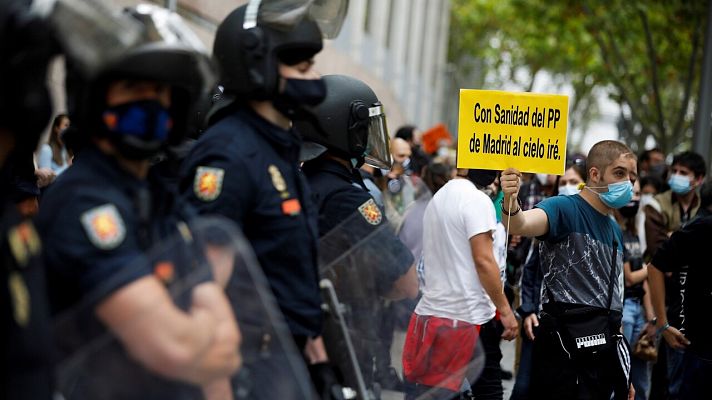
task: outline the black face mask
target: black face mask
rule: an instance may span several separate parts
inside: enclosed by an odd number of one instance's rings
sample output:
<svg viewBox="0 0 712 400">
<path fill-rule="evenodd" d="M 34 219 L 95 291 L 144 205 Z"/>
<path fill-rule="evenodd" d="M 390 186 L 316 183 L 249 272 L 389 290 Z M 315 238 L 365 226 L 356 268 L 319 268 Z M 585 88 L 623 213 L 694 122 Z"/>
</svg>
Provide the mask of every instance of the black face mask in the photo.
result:
<svg viewBox="0 0 712 400">
<path fill-rule="evenodd" d="M 480 187 L 486 187 L 493 183 L 497 176 L 497 171 L 489 170 L 474 169 L 470 169 L 467 176 L 473 183 Z"/>
<path fill-rule="evenodd" d="M 320 79 L 313 80 L 285 78 L 285 87 L 284 92 L 280 93 L 273 101 L 275 108 L 287 117 L 294 117 L 298 113 L 304 111 L 303 106 L 315 106 L 322 102 L 325 98 L 327 93 L 325 83 Z"/>
<path fill-rule="evenodd" d="M 622 216 L 626 218 L 630 218 L 634 217 L 637 213 L 639 208 L 639 200 L 634 200 L 619 209 L 620 212 Z"/>
</svg>

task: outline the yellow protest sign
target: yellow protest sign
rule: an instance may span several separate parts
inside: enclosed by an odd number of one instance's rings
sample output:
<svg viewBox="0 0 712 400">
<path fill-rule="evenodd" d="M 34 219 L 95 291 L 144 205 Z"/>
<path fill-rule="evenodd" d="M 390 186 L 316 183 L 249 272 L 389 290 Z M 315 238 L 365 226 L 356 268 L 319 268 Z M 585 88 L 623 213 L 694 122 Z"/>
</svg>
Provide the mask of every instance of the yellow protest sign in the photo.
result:
<svg viewBox="0 0 712 400">
<path fill-rule="evenodd" d="M 460 89 L 460 98 L 458 133 L 457 168 L 501 170 L 511 167 L 526 172 L 563 175 L 565 168 L 567 129 L 568 123 L 568 97 L 561 95 L 523 93 L 483 90 Z"/>
</svg>

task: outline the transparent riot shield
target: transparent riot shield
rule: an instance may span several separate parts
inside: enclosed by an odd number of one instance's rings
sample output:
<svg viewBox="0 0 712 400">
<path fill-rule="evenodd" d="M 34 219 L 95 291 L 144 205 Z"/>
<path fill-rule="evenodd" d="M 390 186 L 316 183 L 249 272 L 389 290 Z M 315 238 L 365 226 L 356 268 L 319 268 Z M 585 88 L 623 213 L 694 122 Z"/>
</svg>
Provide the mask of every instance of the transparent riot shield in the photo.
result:
<svg viewBox="0 0 712 400">
<path fill-rule="evenodd" d="M 418 349 L 415 366 L 410 357 L 405 368 L 404 353 L 412 355 L 407 343 L 414 327 L 413 320 L 397 321 L 404 318 L 393 311 L 393 305 L 396 300 L 413 295 L 412 284 L 418 285 L 415 270 L 415 261 L 409 250 L 397 239 L 391 225 L 382 221 L 382 215 L 374 203 L 366 206 L 325 235 L 320 241 L 320 272 L 325 314 L 324 340 L 330 360 L 338 369 L 343 379 L 347 398 L 370 399 L 441 399 L 442 388 L 458 386 L 454 392 L 464 391 L 477 380 L 484 366 L 484 350 L 480 343 L 476 327 L 469 325 L 470 354 L 461 353 L 465 360 L 453 363 L 447 360 L 437 363 L 429 362 L 431 354 L 442 354 L 442 344 L 435 340 L 430 347 Z M 433 382 L 432 375 L 427 381 L 429 385 L 415 384 L 421 380 L 412 374 L 404 380 L 404 369 L 429 373 L 443 367 L 443 382 Z M 411 313 L 405 319 L 414 318 Z"/>
<path fill-rule="evenodd" d="M 188 224 L 178 223 L 174 233 L 129 264 L 124 265 L 93 293 L 83 297 L 80 304 L 58 315 L 54 325 L 61 355 L 56 370 L 58 389 L 65 399 L 310 399 L 315 398 L 302 356 L 295 346 L 266 281 L 246 241 L 230 221 L 216 218 L 201 218 Z M 132 292 L 141 302 L 133 301 L 130 308 L 107 310 L 107 299 L 118 295 L 140 281 L 145 285 L 141 292 Z M 160 340 L 148 339 L 154 333 L 146 330 L 157 325 L 165 326 L 165 334 L 158 336 Z M 208 331 L 208 338 L 198 335 L 197 331 Z M 237 368 L 235 354 L 239 354 L 240 364 Z M 239 332 L 240 341 L 235 339 L 235 332 Z"/>
</svg>

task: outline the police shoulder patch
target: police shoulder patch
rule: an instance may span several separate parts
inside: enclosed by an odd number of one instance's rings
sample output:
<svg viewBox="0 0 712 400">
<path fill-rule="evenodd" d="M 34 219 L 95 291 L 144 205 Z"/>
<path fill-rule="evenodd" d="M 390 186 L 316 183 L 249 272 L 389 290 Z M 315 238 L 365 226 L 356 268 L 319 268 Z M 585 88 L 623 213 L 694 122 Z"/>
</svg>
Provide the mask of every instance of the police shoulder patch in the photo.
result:
<svg viewBox="0 0 712 400">
<path fill-rule="evenodd" d="M 380 224 L 382 220 L 382 215 L 381 211 L 372 198 L 370 199 L 358 207 L 358 210 L 364 218 L 369 224 L 376 225 Z"/>
<path fill-rule="evenodd" d="M 193 189 L 197 198 L 206 202 L 215 200 L 220 195 L 224 176 L 224 170 L 219 168 L 199 166 L 196 171 Z"/>
<path fill-rule="evenodd" d="M 83 213 L 80 218 L 83 226 L 91 242 L 98 248 L 105 250 L 110 250 L 119 246 L 125 238 L 126 234 L 126 229 L 125 224 L 114 204 L 106 204 L 91 209 Z"/>
</svg>

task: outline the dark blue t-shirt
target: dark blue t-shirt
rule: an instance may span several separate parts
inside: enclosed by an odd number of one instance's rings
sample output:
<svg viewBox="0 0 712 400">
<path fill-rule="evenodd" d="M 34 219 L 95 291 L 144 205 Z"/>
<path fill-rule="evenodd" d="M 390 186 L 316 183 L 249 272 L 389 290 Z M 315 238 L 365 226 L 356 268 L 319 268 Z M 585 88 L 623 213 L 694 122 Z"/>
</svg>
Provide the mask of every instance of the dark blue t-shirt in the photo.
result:
<svg viewBox="0 0 712 400">
<path fill-rule="evenodd" d="M 600 213 L 590 205 L 579 195 L 557 196 L 543 201 L 536 206 L 546 212 L 550 229 L 547 234 L 540 237 L 540 264 L 544 274 L 542 294 L 542 304 L 552 301 L 569 304 L 608 308 L 609 296 L 609 287 L 612 269 L 615 268 L 614 276 L 616 280 L 610 309 L 622 311 L 623 293 L 623 243 L 621 230 L 616 222 L 609 216 Z"/>
</svg>

